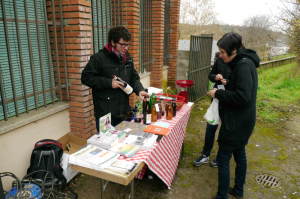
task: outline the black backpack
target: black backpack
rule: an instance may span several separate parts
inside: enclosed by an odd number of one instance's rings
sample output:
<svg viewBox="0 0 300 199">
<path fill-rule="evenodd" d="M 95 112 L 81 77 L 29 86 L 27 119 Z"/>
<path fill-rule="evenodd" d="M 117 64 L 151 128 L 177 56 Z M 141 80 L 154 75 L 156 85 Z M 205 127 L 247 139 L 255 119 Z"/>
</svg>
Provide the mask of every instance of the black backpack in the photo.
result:
<svg viewBox="0 0 300 199">
<path fill-rule="evenodd" d="M 57 188 L 62 189 L 66 186 L 66 179 L 63 174 L 63 170 L 60 164 L 61 162 L 61 158 L 63 153 L 63 149 L 61 143 L 55 140 L 49 139 L 45 139 L 37 142 L 36 143 L 33 150 L 31 155 L 30 166 L 27 171 L 27 175 L 30 175 L 34 179 L 38 179 L 44 182 L 46 186 L 49 185 L 55 185 Z"/>
</svg>

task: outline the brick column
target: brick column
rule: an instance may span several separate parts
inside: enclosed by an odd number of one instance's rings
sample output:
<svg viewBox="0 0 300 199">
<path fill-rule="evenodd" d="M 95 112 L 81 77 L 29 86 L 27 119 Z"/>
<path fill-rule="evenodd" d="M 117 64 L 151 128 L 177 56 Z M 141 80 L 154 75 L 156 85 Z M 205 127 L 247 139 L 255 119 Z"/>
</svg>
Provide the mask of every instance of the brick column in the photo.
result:
<svg viewBox="0 0 300 199">
<path fill-rule="evenodd" d="M 151 86 L 161 88 L 162 86 L 162 71 L 163 61 L 164 31 L 164 1 L 160 0 L 152 0 L 152 52 L 153 62 L 151 68 L 150 84 Z"/>
<path fill-rule="evenodd" d="M 62 37 L 62 32 L 59 30 L 56 32 L 58 36 L 59 62 L 61 66 L 62 63 L 66 64 L 67 72 L 68 76 L 70 97 L 69 101 L 70 107 L 69 111 L 70 115 L 70 125 L 71 133 L 84 138 L 87 138 L 96 132 L 94 117 L 91 89 L 81 84 L 81 73 L 86 64 L 87 63 L 92 52 L 92 28 L 91 1 L 87 0 L 70 0 L 68 1 L 62 1 L 62 6 L 63 20 L 59 17 L 57 17 L 57 22 L 63 21 L 64 24 L 64 37 Z M 57 56 L 53 55 L 55 44 L 52 42 L 52 56 L 55 64 Z M 49 18 L 51 16 L 51 1 L 48 0 L 48 13 L 50 12 Z M 56 8 L 55 6 L 56 11 L 59 11 L 59 0 L 55 0 Z M 50 37 L 54 37 L 54 33 L 50 31 Z"/>
<path fill-rule="evenodd" d="M 179 16 L 180 4 L 180 0 L 170 0 L 170 33 L 169 46 L 169 50 L 168 55 L 169 53 L 168 66 L 168 85 L 172 87 L 175 87 L 176 74 L 177 56 L 178 45 L 179 35 Z"/>
<path fill-rule="evenodd" d="M 139 72 L 140 66 L 139 58 L 140 46 L 140 17 L 140 5 L 139 1 L 127 0 L 121 0 L 121 9 L 122 17 L 121 15 L 122 22 L 121 26 L 122 25 L 126 27 L 130 32 L 132 37 L 131 40 L 130 44 L 129 51 L 134 61 L 135 67 Z"/>
<path fill-rule="evenodd" d="M 129 52 L 133 59 L 135 68 L 138 71 L 140 71 L 140 59 L 139 61 L 140 46 L 140 5 L 139 1 L 127 0 L 121 0 L 121 12 L 122 14 L 121 18 L 122 23 L 121 25 L 125 26 L 130 32 L 132 37 L 130 43 Z M 134 94 L 130 96 L 130 106 L 134 106 L 136 99 L 136 95 Z"/>
</svg>

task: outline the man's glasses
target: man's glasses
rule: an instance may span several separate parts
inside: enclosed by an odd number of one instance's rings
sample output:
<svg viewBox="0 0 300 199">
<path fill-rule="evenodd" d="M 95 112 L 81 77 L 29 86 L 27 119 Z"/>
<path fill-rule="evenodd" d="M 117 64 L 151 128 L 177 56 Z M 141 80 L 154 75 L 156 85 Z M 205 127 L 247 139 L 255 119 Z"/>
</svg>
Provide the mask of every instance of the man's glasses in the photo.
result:
<svg viewBox="0 0 300 199">
<path fill-rule="evenodd" d="M 123 47 L 128 47 L 130 45 L 128 43 L 124 43 L 116 42 Z"/>
</svg>

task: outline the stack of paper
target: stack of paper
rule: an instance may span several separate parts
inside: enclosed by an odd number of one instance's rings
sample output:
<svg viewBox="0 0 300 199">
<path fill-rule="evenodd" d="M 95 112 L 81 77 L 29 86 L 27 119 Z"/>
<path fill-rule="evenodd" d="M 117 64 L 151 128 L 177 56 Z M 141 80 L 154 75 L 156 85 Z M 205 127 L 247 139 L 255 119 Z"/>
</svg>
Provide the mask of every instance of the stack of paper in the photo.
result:
<svg viewBox="0 0 300 199">
<path fill-rule="evenodd" d="M 128 174 L 132 171 L 133 171 L 137 164 L 138 163 L 129 162 L 125 160 L 116 160 L 110 164 L 106 169 L 113 170 L 111 171 L 123 174 Z"/>
<path fill-rule="evenodd" d="M 107 167 L 119 157 L 119 154 L 100 148 L 94 145 L 87 145 L 87 146 L 83 148 L 75 153 L 71 155 L 70 154 L 69 163 L 72 164 L 77 165 L 97 170 L 100 170 Z"/>
</svg>

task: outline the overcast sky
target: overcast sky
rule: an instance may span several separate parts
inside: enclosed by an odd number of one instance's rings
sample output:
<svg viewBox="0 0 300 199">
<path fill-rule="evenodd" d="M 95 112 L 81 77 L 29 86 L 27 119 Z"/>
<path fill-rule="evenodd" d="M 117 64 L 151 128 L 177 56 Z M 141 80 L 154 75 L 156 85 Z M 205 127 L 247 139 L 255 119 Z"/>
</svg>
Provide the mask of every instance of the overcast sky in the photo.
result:
<svg viewBox="0 0 300 199">
<path fill-rule="evenodd" d="M 238 25 L 242 25 L 245 19 L 246 19 L 253 16 L 262 15 L 264 15 L 273 16 L 275 20 L 276 18 L 280 13 L 282 6 L 281 0 L 214 0 L 215 4 L 215 9 L 217 16 L 218 23 L 219 22 L 225 24 Z"/>
</svg>

